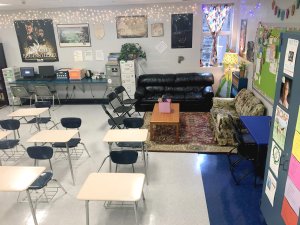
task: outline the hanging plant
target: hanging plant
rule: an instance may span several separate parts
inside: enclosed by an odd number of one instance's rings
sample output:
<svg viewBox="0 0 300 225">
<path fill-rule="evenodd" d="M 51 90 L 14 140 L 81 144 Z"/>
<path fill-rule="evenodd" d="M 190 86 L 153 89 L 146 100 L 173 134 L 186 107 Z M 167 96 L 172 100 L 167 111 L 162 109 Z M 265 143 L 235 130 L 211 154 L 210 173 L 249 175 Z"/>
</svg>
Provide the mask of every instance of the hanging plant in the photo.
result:
<svg viewBox="0 0 300 225">
<path fill-rule="evenodd" d="M 146 59 L 146 53 L 142 50 L 141 46 L 137 43 L 127 43 L 122 45 L 120 54 L 119 59 L 120 61 L 123 60 L 125 61 L 132 60 L 139 58 L 143 58 Z"/>
</svg>

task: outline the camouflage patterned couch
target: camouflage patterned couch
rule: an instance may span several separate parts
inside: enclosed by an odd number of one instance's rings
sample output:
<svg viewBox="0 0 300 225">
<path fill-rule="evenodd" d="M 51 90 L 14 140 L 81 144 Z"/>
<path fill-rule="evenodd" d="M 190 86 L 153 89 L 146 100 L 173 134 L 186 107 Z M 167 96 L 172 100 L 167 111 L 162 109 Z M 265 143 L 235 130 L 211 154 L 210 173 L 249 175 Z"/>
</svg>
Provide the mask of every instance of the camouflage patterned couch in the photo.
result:
<svg viewBox="0 0 300 225">
<path fill-rule="evenodd" d="M 218 144 L 219 145 L 234 145 L 233 133 L 231 127 L 229 123 L 228 114 L 230 114 L 239 124 L 239 116 L 257 116 L 264 115 L 265 111 L 265 107 L 261 101 L 250 91 L 246 89 L 242 89 L 235 98 L 223 98 L 213 97 L 213 105 L 210 111 L 211 113 L 211 122 L 213 129 L 214 133 L 214 137 Z"/>
</svg>

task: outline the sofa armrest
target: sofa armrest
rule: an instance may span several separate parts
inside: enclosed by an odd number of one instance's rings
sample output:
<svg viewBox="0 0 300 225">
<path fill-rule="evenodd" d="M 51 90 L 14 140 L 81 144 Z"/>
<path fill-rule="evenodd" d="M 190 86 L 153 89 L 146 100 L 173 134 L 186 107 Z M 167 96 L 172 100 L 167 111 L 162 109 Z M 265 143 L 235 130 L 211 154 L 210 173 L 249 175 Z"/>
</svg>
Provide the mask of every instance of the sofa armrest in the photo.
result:
<svg viewBox="0 0 300 225">
<path fill-rule="evenodd" d="M 213 100 L 213 107 L 216 108 L 224 108 L 222 107 L 226 106 L 234 107 L 235 102 L 235 98 L 228 98 L 214 97 Z"/>
<path fill-rule="evenodd" d="M 138 86 L 136 89 L 135 93 L 134 97 L 135 95 L 135 99 L 140 99 L 144 97 L 145 96 L 145 92 L 146 92 L 145 88 L 143 87 Z"/>
<path fill-rule="evenodd" d="M 214 96 L 213 90 L 212 86 L 206 86 L 203 90 L 203 96 L 207 98 L 213 98 Z"/>
</svg>

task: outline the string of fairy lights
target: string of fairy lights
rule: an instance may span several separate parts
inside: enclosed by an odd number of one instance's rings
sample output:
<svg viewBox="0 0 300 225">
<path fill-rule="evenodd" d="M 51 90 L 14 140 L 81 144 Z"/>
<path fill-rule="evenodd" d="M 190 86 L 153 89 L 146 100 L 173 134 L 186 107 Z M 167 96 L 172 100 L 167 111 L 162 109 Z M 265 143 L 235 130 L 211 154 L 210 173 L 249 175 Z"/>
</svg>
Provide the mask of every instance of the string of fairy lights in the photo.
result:
<svg viewBox="0 0 300 225">
<path fill-rule="evenodd" d="M 174 5 L 164 6 L 156 5 L 144 7 L 137 8 L 133 8 L 121 10 L 105 9 L 85 8 L 81 8 L 69 10 L 59 10 L 55 9 L 43 10 L 31 10 L 15 11 L 4 13 L 0 13 L 0 28 L 4 28 L 4 29 L 13 27 L 15 20 L 29 20 L 48 19 L 52 19 L 54 24 L 63 24 L 86 23 L 95 24 L 107 22 L 115 23 L 115 17 L 121 16 L 146 15 L 150 20 L 155 21 L 169 21 L 171 17 L 169 16 L 172 14 L 195 13 L 195 15 L 200 7 L 196 4 L 191 4 L 187 5 Z"/>
</svg>

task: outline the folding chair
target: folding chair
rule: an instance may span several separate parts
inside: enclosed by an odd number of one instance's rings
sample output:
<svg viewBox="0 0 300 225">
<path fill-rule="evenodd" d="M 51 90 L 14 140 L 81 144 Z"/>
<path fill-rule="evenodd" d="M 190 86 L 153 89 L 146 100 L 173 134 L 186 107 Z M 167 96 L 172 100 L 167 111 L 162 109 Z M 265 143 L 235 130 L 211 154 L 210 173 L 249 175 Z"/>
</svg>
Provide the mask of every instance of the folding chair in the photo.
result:
<svg viewBox="0 0 300 225">
<path fill-rule="evenodd" d="M 105 113 L 109 116 L 108 123 L 111 127 L 111 129 L 115 129 L 113 128 L 118 127 L 120 129 L 122 129 L 121 125 L 123 125 L 123 121 L 125 117 L 125 115 L 114 117 L 110 114 L 105 105 L 102 104 L 101 106 Z"/>
<path fill-rule="evenodd" d="M 125 88 L 123 86 L 119 86 L 115 88 L 114 91 L 117 95 L 119 101 L 122 102 L 123 105 L 128 105 L 132 107 L 134 107 L 136 103 L 139 100 L 135 99 L 132 99 L 129 95 Z M 121 93 L 125 99 L 122 100 L 119 96 Z M 139 111 L 138 114 L 140 115 Z"/>
<path fill-rule="evenodd" d="M 117 114 L 118 116 L 122 116 L 126 114 L 130 117 L 131 116 L 129 112 L 132 108 L 132 106 L 125 106 L 119 99 L 116 93 L 114 92 L 112 92 L 107 95 L 107 96 L 109 103 L 113 109 L 113 112 Z"/>
<path fill-rule="evenodd" d="M 41 100 L 48 99 L 52 99 L 53 105 L 54 108 L 54 103 L 55 97 L 56 97 L 60 105 L 60 100 L 59 98 L 56 90 L 52 90 L 50 91 L 49 87 L 46 85 L 36 85 L 34 86 L 35 90 L 35 96 L 37 101 L 40 97 Z"/>
<path fill-rule="evenodd" d="M 32 103 L 32 97 L 33 99 L 34 95 L 33 93 L 29 93 L 25 87 L 23 86 L 10 86 L 12 94 L 13 112 L 14 110 L 15 102 L 15 98 L 20 98 L 21 106 L 22 104 L 22 99 L 29 99 L 30 103 L 30 107 Z"/>
</svg>

